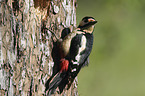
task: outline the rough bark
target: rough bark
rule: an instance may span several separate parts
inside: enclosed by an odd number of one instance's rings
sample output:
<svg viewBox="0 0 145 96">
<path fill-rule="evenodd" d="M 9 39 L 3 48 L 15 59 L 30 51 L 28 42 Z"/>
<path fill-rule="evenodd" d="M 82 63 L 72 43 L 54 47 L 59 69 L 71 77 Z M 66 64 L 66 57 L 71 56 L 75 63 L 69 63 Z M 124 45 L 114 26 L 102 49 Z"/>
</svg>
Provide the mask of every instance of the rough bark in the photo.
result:
<svg viewBox="0 0 145 96">
<path fill-rule="evenodd" d="M 72 30 L 76 25 L 76 0 L 52 0 L 54 1 L 48 0 L 0 0 L 0 96 L 41 96 L 45 94 L 44 89 L 45 91 L 45 82 L 48 80 L 52 73 L 52 68 L 54 64 L 53 59 L 51 55 L 53 44 L 51 39 L 55 39 L 51 32 L 46 29 L 52 30 L 56 33 L 57 37 L 60 37 L 61 31 L 66 27 L 70 27 Z M 77 87 L 75 82 L 69 90 L 65 90 L 61 95 L 72 96 L 77 95 Z"/>
</svg>

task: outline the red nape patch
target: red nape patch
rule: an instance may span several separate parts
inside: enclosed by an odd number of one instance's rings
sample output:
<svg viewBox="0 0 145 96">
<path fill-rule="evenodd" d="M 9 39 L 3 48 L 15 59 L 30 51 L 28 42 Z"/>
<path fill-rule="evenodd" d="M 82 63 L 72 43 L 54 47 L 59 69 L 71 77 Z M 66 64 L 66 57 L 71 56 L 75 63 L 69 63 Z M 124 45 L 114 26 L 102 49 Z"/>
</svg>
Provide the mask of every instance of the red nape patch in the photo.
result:
<svg viewBox="0 0 145 96">
<path fill-rule="evenodd" d="M 67 71 L 68 70 L 69 62 L 69 61 L 65 59 L 61 59 L 60 62 L 61 60 L 60 66 L 61 70 L 60 68 L 60 72 Z"/>
</svg>

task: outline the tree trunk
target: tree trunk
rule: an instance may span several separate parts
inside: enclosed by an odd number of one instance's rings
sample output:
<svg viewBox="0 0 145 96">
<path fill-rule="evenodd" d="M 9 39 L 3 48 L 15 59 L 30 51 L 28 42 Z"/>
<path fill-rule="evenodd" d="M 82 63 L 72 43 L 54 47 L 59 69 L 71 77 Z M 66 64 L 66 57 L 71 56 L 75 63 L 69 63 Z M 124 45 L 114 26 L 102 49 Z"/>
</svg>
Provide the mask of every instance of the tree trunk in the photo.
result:
<svg viewBox="0 0 145 96">
<path fill-rule="evenodd" d="M 0 0 L 0 96 L 40 96 L 45 95 L 45 84 L 46 82 L 52 74 L 52 68 L 54 64 L 51 54 L 53 46 L 52 39 L 55 39 L 53 35 L 48 29 L 53 30 L 58 37 L 60 37 L 61 31 L 66 27 L 71 27 L 71 31 L 76 25 L 76 0 L 21 0 Z M 77 89 L 76 82 L 74 82 L 69 90 L 65 90 L 61 95 L 72 96 L 77 96 Z"/>
</svg>

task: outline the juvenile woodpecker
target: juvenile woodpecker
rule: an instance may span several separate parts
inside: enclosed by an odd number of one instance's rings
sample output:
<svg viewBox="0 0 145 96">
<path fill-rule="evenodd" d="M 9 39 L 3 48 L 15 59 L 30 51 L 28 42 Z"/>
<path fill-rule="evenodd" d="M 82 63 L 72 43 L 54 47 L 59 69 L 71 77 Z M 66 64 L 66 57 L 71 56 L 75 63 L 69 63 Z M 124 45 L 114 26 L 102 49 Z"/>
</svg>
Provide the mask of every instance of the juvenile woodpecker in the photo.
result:
<svg viewBox="0 0 145 96">
<path fill-rule="evenodd" d="M 46 90 L 48 89 L 49 90 L 49 94 L 52 94 L 58 86 L 60 93 L 61 93 L 67 84 L 71 84 L 79 72 L 81 68 L 89 63 L 88 60 L 88 58 L 91 52 L 93 44 L 93 34 L 94 26 L 97 22 L 93 17 L 89 17 L 87 16 L 83 18 L 79 25 L 77 29 L 76 29 L 72 32 L 71 32 L 66 36 L 63 38 L 59 45 L 61 57 L 60 62 L 60 71 L 51 79 L 49 83 L 49 87 Z M 69 90 L 69 85 L 68 88 Z"/>
</svg>

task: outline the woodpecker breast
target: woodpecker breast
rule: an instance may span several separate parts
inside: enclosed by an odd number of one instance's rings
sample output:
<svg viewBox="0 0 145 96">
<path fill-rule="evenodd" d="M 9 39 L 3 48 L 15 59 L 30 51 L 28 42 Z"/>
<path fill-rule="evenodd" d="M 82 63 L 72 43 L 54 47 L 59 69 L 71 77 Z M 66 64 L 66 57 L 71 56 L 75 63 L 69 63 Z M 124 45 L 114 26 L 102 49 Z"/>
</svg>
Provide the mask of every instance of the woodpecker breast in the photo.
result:
<svg viewBox="0 0 145 96">
<path fill-rule="evenodd" d="M 81 32 L 76 29 L 77 30 L 75 30 L 67 35 L 63 40 L 61 43 L 61 49 L 63 53 L 64 57 L 69 53 L 70 45 L 71 47 L 71 43 L 72 37 L 73 39 L 76 35 L 77 34 L 82 34 L 84 32 Z"/>
</svg>

